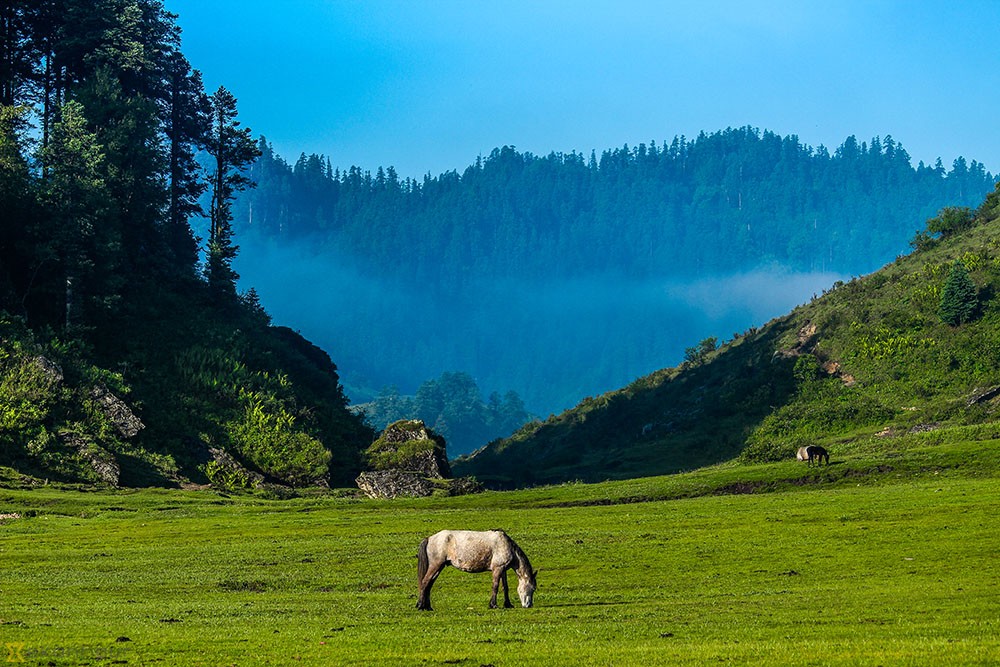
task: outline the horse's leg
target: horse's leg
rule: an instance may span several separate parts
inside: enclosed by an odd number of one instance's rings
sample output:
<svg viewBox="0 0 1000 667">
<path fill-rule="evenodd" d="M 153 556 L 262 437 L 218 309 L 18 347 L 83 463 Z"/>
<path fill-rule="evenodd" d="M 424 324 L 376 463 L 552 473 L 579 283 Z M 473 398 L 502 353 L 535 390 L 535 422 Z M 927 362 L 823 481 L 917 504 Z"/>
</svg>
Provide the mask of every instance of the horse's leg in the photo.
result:
<svg viewBox="0 0 1000 667">
<path fill-rule="evenodd" d="M 498 589 L 504 570 L 500 569 L 494 569 L 492 572 L 492 592 L 489 605 L 489 609 L 495 609 L 497 606 L 497 599 Z"/>
<path fill-rule="evenodd" d="M 439 563 L 430 567 L 423 579 L 419 583 L 419 589 L 417 609 L 420 610 L 432 611 L 430 597 L 432 585 L 447 563 Z"/>
<path fill-rule="evenodd" d="M 506 569 L 502 571 L 501 577 L 501 581 L 503 589 L 504 599 L 504 608 L 512 608 L 513 606 L 511 603 L 509 596 L 507 573 Z"/>
</svg>

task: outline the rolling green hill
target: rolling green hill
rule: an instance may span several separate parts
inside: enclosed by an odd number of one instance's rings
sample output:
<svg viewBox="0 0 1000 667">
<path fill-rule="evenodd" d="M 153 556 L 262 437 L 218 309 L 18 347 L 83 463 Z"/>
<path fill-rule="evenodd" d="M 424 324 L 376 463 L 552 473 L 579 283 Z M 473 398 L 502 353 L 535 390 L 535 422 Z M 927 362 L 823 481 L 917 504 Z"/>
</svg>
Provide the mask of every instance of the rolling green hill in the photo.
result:
<svg viewBox="0 0 1000 667">
<path fill-rule="evenodd" d="M 683 471 L 739 457 L 743 461 L 769 461 L 791 457 L 800 445 L 819 443 L 835 454 L 899 447 L 928 433 L 939 439 L 976 437 L 977 429 L 990 433 L 997 414 L 993 389 L 1000 385 L 1000 211 L 1000 193 L 994 191 L 976 212 L 946 209 L 913 240 L 917 250 L 870 275 L 835 285 L 821 296 L 760 328 L 741 333 L 717 348 L 711 339 L 690 350 L 684 364 L 648 375 L 619 390 L 582 401 L 578 406 L 546 421 L 530 424 L 509 438 L 492 443 L 454 465 L 458 474 L 471 474 L 499 488 L 574 480 L 595 481 Z M 943 292 L 955 265 L 964 268 L 974 284 L 968 321 L 952 325 L 941 314 Z"/>
</svg>

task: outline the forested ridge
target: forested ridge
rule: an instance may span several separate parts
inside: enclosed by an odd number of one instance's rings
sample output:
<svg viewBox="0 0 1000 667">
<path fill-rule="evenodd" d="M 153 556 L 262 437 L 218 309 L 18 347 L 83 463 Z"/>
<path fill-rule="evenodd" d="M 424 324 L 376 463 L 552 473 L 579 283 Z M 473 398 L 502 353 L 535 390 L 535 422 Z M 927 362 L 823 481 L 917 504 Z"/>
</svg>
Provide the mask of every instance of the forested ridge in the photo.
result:
<svg viewBox="0 0 1000 667">
<path fill-rule="evenodd" d="M 779 314 L 839 278 L 870 272 L 906 250 L 915 231 L 944 206 L 973 206 L 993 187 L 993 177 L 980 162 L 957 158 L 949 166 L 913 164 L 906 150 L 890 136 L 862 141 L 850 136 L 836 149 L 805 146 L 797 137 L 745 127 L 600 152 L 536 155 L 501 146 L 463 170 L 415 179 L 402 177 L 391 167 L 368 170 L 335 167 L 331 158 L 312 153 L 287 163 L 264 138 L 259 139 L 260 157 L 249 170 L 258 186 L 238 194 L 233 221 L 251 258 L 245 268 L 282 321 L 294 323 L 330 349 L 336 349 L 353 399 L 367 402 L 390 384 L 411 395 L 421 382 L 447 371 L 466 371 L 488 392 L 516 390 L 532 413 L 560 412 L 584 395 L 601 393 L 681 358 L 684 348 L 707 335 L 723 337 Z"/>
<path fill-rule="evenodd" d="M 348 411 L 335 366 L 326 354 L 289 329 L 272 327 L 253 290 L 238 294 L 232 262 L 238 251 L 231 226 L 234 194 L 253 185 L 245 169 L 259 154 L 250 129 L 239 124 L 236 98 L 224 86 L 209 95 L 181 51 L 177 20 L 159 0 L 9 0 L 0 5 L 0 431 L 0 464 L 47 478 L 129 484 L 173 484 L 210 481 L 225 486 L 247 486 L 263 481 L 297 485 L 350 480 L 360 464 L 358 452 L 370 442 L 370 431 Z M 197 239 L 189 220 L 204 215 L 210 223 L 207 238 Z"/>
<path fill-rule="evenodd" d="M 276 154 L 265 139 L 260 140 L 261 156 L 250 170 L 259 187 L 240 195 L 234 212 L 238 227 L 278 241 L 307 237 L 326 244 L 327 251 L 358 258 L 381 275 L 396 272 L 432 285 L 475 277 L 559 278 L 608 274 L 635 277 L 665 277 L 727 273 L 775 264 L 794 271 L 833 271 L 850 275 L 869 272 L 899 254 L 919 225 L 946 205 L 974 206 L 992 189 L 994 178 L 981 163 L 958 157 L 947 170 L 942 163 L 913 165 L 905 148 L 888 136 L 860 142 L 852 135 L 833 151 L 805 145 L 796 137 L 745 127 L 664 141 L 585 154 L 574 152 L 538 156 L 504 145 L 465 169 L 417 179 L 401 178 L 392 167 L 369 171 L 334 168 L 328 156 L 302 154 L 292 165 Z"/>
</svg>

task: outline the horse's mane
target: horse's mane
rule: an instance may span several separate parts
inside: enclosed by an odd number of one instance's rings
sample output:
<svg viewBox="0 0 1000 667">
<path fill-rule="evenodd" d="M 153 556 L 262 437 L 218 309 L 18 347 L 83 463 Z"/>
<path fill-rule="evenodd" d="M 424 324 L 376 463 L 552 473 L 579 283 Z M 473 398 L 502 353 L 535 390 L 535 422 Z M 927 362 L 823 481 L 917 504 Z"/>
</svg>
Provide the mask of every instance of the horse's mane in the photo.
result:
<svg viewBox="0 0 1000 667">
<path fill-rule="evenodd" d="M 514 569 L 518 571 L 525 568 L 531 576 L 532 580 L 534 579 L 534 571 L 527 556 L 521 548 L 508 536 L 515 556 L 518 561 L 518 566 Z"/>
</svg>

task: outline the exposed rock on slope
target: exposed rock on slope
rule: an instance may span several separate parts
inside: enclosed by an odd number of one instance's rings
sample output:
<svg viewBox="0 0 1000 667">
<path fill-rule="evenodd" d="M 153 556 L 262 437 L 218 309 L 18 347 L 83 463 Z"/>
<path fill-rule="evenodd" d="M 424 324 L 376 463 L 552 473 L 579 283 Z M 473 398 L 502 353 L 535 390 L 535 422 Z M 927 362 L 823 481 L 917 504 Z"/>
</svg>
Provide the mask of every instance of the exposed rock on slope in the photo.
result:
<svg viewBox="0 0 1000 667">
<path fill-rule="evenodd" d="M 390 425 L 365 453 L 365 458 L 371 469 L 360 474 L 356 480 L 357 486 L 371 498 L 420 497 L 432 495 L 436 490 L 452 495 L 477 492 L 482 488 L 470 478 L 450 479 L 451 473 L 446 454 L 446 444 L 443 438 L 427 427 L 419 420 L 401 420 Z"/>
</svg>

